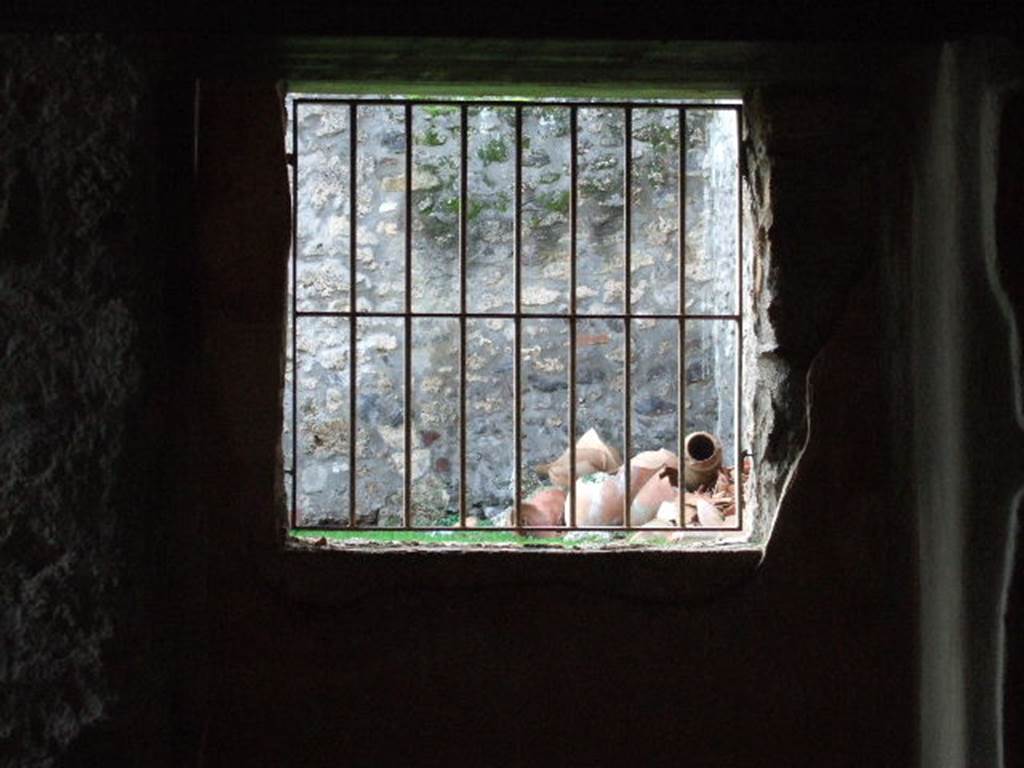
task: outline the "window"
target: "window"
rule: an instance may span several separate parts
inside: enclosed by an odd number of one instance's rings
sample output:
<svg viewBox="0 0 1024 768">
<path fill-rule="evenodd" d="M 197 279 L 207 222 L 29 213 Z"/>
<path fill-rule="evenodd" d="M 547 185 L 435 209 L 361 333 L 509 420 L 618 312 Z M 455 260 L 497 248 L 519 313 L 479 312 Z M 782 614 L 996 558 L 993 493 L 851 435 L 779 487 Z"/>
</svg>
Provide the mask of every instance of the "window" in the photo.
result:
<svg viewBox="0 0 1024 768">
<path fill-rule="evenodd" d="M 681 545 L 742 540 L 749 532 L 749 496 L 735 492 L 744 484 L 743 289 L 738 102 L 364 97 L 293 94 L 287 99 L 294 208 L 283 441 L 292 533 L 363 543 L 369 540 L 471 544 L 525 542 L 557 546 Z"/>
</svg>

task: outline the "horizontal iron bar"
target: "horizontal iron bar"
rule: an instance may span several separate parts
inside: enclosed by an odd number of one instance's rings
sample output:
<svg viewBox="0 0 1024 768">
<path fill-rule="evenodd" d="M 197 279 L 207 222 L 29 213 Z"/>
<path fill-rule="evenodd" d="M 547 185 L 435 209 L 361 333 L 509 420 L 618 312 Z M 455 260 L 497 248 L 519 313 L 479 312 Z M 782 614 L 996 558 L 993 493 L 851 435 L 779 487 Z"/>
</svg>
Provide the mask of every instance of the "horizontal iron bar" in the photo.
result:
<svg viewBox="0 0 1024 768">
<path fill-rule="evenodd" d="M 541 319 L 564 320 L 574 319 L 581 320 L 680 320 L 699 320 L 738 321 L 741 316 L 737 314 L 689 314 L 615 313 L 579 313 L 571 314 L 523 312 L 518 315 L 514 313 L 482 312 L 415 312 L 406 313 L 399 311 L 358 311 L 354 313 L 350 311 L 302 310 L 295 312 L 296 317 L 332 317 L 391 318 L 458 319 L 464 317 L 468 319 Z"/>
<path fill-rule="evenodd" d="M 407 104 L 421 106 L 518 107 L 557 107 L 655 109 L 671 110 L 680 108 L 739 111 L 743 105 L 739 103 L 698 102 L 677 100 L 669 101 L 623 101 L 611 100 L 589 101 L 585 99 L 543 101 L 507 99 L 480 99 L 473 97 L 441 99 L 434 97 L 415 98 L 359 97 L 295 97 L 292 102 L 298 106 L 309 104 L 329 104 L 381 106 L 403 106 Z"/>
<path fill-rule="evenodd" d="M 658 526 L 625 528 L 621 526 L 579 526 L 574 528 L 567 526 L 534 526 L 524 525 L 520 527 L 446 527 L 441 528 L 423 527 L 357 527 L 317 525 L 319 526 L 295 526 L 293 530 L 349 531 L 354 533 L 397 532 L 432 533 L 441 532 L 482 532 L 487 533 L 537 531 L 625 533 L 650 532 L 676 532 L 693 533 L 716 532 L 737 532 L 742 529 L 738 527 L 706 527 L 688 526 L 684 527 Z"/>
</svg>

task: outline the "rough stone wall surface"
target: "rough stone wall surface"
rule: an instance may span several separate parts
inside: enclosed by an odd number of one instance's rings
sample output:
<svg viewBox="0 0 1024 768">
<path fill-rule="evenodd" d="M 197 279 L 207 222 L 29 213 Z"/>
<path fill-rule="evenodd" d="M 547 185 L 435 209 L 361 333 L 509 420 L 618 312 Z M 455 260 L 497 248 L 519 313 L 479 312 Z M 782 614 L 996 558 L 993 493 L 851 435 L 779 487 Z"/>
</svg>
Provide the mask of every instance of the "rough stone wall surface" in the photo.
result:
<svg viewBox="0 0 1024 768">
<path fill-rule="evenodd" d="M 887 161 L 899 148 L 880 108 L 880 99 L 844 98 L 835 93 L 772 88 L 756 90 L 747 101 L 747 125 L 743 144 L 750 258 L 748 265 L 750 335 L 744 347 L 744 366 L 752 383 L 744 440 L 752 447 L 760 506 L 774 512 L 806 442 L 808 422 L 808 374 L 843 312 L 848 292 L 881 258 L 899 221 L 892 222 L 901 210 L 896 194 L 900 165 Z M 754 539 L 767 542 L 774 514 L 758 515 Z M 863 237 L 866 232 L 884 233 L 884 237 Z M 812 167 L 805 158 L 817 158 Z"/>
<path fill-rule="evenodd" d="M 300 311 L 346 311 L 350 306 L 350 118 L 347 104 L 299 103 L 297 115 L 298 190 L 296 308 Z M 347 520 L 349 508 L 349 327 L 347 319 L 310 316 L 298 320 L 298 521 L 306 524 Z M 686 312 L 727 315 L 736 311 L 737 144 L 735 111 L 692 109 L 686 116 Z M 405 301 L 405 115 L 401 106 L 360 106 L 357 110 L 356 292 L 359 311 L 402 311 Z M 521 305 L 525 313 L 566 313 L 570 296 L 570 114 L 568 108 L 551 106 L 523 109 Z M 515 110 L 511 107 L 470 107 L 467 111 L 467 311 L 514 311 L 515 207 Z M 460 119 L 458 107 L 427 105 L 412 108 L 412 311 L 459 311 Z M 584 314 L 624 312 L 625 180 L 625 113 L 622 109 L 579 108 L 578 181 L 577 311 Z M 633 111 L 631 311 L 667 315 L 678 310 L 679 154 L 678 110 L 653 107 Z M 401 318 L 360 319 L 357 337 L 357 513 L 360 523 L 398 524 L 401 520 L 404 456 L 403 364 L 405 340 Z M 458 320 L 416 320 L 412 332 L 412 506 L 418 522 L 450 522 L 458 513 Z M 513 504 L 513 321 L 481 318 L 467 321 L 467 500 L 473 514 L 493 518 Z M 568 323 L 557 319 L 527 320 L 522 325 L 523 427 L 523 494 L 544 484 L 533 469 L 565 450 L 568 431 Z M 678 446 L 678 327 L 674 320 L 646 319 L 632 322 L 632 452 Z M 735 333 L 733 322 L 692 320 L 686 324 L 686 431 L 706 429 L 721 436 L 733 464 Z M 582 319 L 577 328 L 577 431 L 593 428 L 623 453 L 624 328 L 621 320 Z M 286 466 L 291 465 L 292 362 L 288 361 L 283 442 Z"/>
<path fill-rule="evenodd" d="M 109 715 L 118 683 L 105 661 L 106 651 L 117 630 L 125 593 L 123 537 L 148 501 L 130 486 L 131 419 L 138 408 L 143 383 L 139 284 L 148 266 L 135 250 L 141 168 L 139 105 L 145 82 L 125 51 L 97 37 L 6 38 L 0 50 L 0 393 L 0 675 L 0 765 L 49 766 L 85 727 Z"/>
</svg>

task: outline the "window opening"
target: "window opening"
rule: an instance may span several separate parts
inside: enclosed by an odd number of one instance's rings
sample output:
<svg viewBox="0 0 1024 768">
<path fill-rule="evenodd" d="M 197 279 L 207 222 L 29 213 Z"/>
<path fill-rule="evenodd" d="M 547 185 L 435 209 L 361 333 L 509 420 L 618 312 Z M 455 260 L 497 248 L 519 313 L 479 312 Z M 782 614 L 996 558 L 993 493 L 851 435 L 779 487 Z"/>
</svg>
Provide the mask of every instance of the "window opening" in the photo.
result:
<svg viewBox="0 0 1024 768">
<path fill-rule="evenodd" d="M 478 543 L 536 540 L 552 543 L 669 544 L 748 531 L 749 467 L 743 464 L 743 274 L 742 197 L 738 153 L 742 106 L 739 102 L 555 100 L 348 97 L 290 94 L 289 152 L 293 215 L 283 448 L 292 534 Z"/>
</svg>

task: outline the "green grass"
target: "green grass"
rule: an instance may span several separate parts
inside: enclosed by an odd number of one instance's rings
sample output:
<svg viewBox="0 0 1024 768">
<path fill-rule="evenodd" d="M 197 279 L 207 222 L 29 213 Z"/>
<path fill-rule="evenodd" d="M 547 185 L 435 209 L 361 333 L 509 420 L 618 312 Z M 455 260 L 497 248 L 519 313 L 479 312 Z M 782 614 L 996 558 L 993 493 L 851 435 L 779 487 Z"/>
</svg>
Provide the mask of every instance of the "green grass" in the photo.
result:
<svg viewBox="0 0 1024 768">
<path fill-rule="evenodd" d="M 527 547 L 556 547 L 571 548 L 583 546 L 593 546 L 594 541 L 565 541 L 558 537 L 544 538 L 529 536 L 520 536 L 513 532 L 505 531 L 489 531 L 485 528 L 440 533 L 433 531 L 384 531 L 365 529 L 352 531 L 344 530 L 292 529 L 290 533 L 293 537 L 317 540 L 323 538 L 350 542 L 401 543 L 427 545 L 459 544 L 464 545 L 511 544 Z"/>
</svg>

